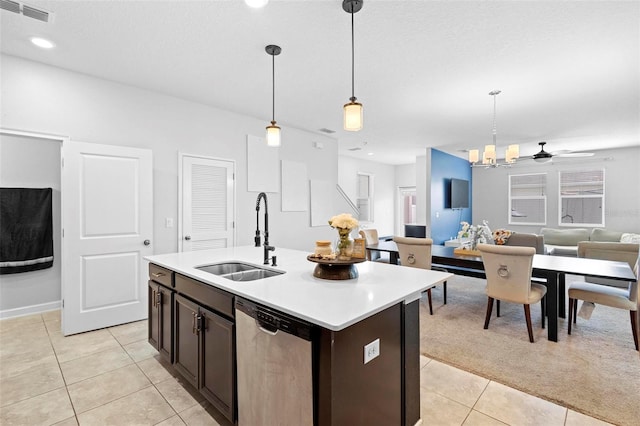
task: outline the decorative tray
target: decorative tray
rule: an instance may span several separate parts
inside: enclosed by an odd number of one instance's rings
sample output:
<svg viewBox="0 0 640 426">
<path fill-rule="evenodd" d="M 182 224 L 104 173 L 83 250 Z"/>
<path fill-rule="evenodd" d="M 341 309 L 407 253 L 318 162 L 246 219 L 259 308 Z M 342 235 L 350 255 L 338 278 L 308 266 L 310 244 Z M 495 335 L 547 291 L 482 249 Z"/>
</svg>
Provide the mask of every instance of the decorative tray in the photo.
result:
<svg viewBox="0 0 640 426">
<path fill-rule="evenodd" d="M 474 250 L 461 248 L 454 248 L 454 254 L 462 255 L 471 256 L 481 257 L 482 253 L 478 250 Z"/>
<path fill-rule="evenodd" d="M 313 272 L 313 276 L 317 278 L 332 280 L 345 280 L 357 278 L 359 275 L 355 264 L 365 262 L 367 258 L 353 258 L 348 260 L 328 259 L 324 259 L 317 257 L 314 255 L 308 255 L 306 259 L 317 264 Z"/>
<path fill-rule="evenodd" d="M 306 260 L 316 263 L 326 265 L 350 265 L 354 264 L 361 263 L 367 260 L 366 258 L 352 258 L 348 260 L 330 259 L 325 259 L 317 257 L 314 255 L 308 255 Z"/>
</svg>

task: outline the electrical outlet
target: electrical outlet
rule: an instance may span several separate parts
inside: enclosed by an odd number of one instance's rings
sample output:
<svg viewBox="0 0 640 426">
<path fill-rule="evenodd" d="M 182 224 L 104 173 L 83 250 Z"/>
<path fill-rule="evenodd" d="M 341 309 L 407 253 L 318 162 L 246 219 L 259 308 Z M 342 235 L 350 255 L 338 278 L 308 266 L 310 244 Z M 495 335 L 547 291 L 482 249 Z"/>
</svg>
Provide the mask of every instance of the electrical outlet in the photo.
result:
<svg viewBox="0 0 640 426">
<path fill-rule="evenodd" d="M 372 342 L 364 346 L 364 364 L 368 363 L 369 362 L 380 355 L 380 339 L 377 339 Z"/>
<path fill-rule="evenodd" d="M 173 228 L 173 218 L 166 218 L 165 220 L 165 224 L 166 228 Z"/>
</svg>

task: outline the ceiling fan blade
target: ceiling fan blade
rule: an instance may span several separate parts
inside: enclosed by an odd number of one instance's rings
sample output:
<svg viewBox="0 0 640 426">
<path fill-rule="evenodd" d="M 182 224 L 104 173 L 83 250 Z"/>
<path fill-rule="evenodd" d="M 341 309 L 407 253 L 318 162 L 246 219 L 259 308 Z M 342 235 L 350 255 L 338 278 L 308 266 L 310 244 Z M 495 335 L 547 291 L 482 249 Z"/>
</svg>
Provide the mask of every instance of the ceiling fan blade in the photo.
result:
<svg viewBox="0 0 640 426">
<path fill-rule="evenodd" d="M 565 153 L 559 154 L 554 154 L 554 156 L 565 158 L 574 158 L 589 157 L 594 155 L 594 153 L 586 152 L 569 152 Z"/>
</svg>

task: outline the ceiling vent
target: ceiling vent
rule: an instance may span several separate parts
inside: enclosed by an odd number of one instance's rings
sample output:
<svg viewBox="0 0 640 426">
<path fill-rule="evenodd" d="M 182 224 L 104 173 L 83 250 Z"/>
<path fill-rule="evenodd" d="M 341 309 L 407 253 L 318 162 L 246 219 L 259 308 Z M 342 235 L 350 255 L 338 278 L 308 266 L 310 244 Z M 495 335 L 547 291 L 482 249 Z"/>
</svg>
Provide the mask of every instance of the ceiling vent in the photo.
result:
<svg viewBox="0 0 640 426">
<path fill-rule="evenodd" d="M 358 151 L 362 149 L 361 147 L 351 147 L 353 148 L 348 148 L 349 151 Z"/>
<path fill-rule="evenodd" d="M 47 11 L 30 6 L 26 4 L 10 0 L 0 0 L 0 9 L 9 11 L 15 13 L 24 15 L 24 16 L 48 23 L 52 21 L 53 15 L 52 13 Z"/>
<path fill-rule="evenodd" d="M 324 128 L 322 128 L 318 130 L 320 131 L 320 132 L 328 134 L 332 134 L 336 132 L 335 131 L 330 129 Z"/>
</svg>

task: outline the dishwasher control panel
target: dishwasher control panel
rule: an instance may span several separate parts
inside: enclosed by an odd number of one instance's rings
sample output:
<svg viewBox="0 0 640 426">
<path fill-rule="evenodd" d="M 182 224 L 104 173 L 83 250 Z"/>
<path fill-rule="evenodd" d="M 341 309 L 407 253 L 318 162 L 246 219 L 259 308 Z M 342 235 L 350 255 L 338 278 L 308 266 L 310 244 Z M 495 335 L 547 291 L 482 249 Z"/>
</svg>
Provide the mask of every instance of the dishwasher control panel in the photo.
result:
<svg viewBox="0 0 640 426">
<path fill-rule="evenodd" d="M 259 325 L 264 328 L 274 332 L 278 330 L 311 341 L 311 335 L 312 325 L 302 320 L 296 318 L 284 313 L 280 312 L 241 298 L 236 298 L 236 308 L 254 318 Z"/>
</svg>

